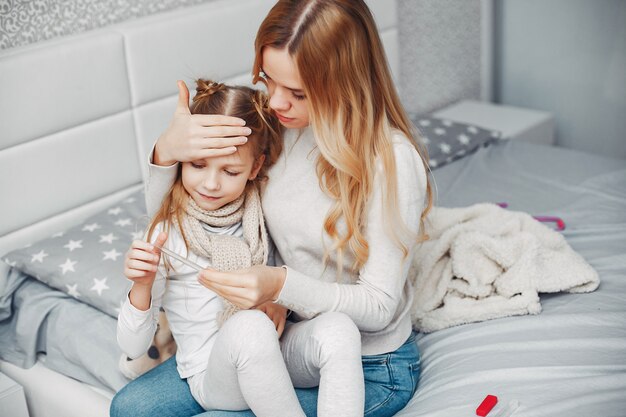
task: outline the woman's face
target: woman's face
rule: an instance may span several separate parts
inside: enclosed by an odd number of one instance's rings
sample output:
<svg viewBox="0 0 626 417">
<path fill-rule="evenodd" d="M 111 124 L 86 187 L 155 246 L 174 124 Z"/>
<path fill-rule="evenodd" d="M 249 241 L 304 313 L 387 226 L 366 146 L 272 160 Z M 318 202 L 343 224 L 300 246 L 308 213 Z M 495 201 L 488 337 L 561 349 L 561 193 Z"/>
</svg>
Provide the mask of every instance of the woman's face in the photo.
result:
<svg viewBox="0 0 626 417">
<path fill-rule="evenodd" d="M 282 125 L 288 128 L 303 128 L 309 125 L 309 115 L 307 103 L 307 99 L 303 92 L 301 79 L 297 68 L 286 48 L 282 49 L 278 49 L 270 47 L 264 47 L 262 54 L 263 70 L 267 82 L 268 90 L 270 97 L 270 107 L 274 110 Z"/>
</svg>

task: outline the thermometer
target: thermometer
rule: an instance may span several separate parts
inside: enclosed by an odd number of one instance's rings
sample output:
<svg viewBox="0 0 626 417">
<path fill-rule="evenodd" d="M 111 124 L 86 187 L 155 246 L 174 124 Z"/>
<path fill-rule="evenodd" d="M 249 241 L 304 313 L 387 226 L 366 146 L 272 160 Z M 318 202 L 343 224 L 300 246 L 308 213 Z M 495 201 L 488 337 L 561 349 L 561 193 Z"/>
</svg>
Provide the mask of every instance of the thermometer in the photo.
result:
<svg viewBox="0 0 626 417">
<path fill-rule="evenodd" d="M 189 260 L 164 247 L 154 244 L 154 246 L 158 248 L 164 253 L 179 261 L 195 270 L 199 272 L 206 268 L 204 268 Z"/>
</svg>

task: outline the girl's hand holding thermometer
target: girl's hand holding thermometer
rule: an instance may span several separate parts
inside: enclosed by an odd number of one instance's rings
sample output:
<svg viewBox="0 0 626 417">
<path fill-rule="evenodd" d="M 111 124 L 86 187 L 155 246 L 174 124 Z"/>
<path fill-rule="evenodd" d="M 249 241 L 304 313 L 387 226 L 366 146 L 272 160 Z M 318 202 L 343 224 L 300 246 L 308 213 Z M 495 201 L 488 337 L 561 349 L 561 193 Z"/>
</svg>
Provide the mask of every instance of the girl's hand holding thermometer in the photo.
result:
<svg viewBox="0 0 626 417">
<path fill-rule="evenodd" d="M 156 277 L 156 273 L 161 259 L 161 252 L 172 258 L 177 260 L 199 272 L 206 269 L 168 249 L 163 246 L 167 239 L 167 234 L 161 231 L 153 244 L 142 240 L 134 240 L 126 255 L 124 266 L 124 275 L 134 283 L 129 294 L 130 300 L 132 305 L 140 310 L 145 311 L 150 307 L 152 286 Z"/>
<path fill-rule="evenodd" d="M 167 239 L 167 233 L 161 232 L 157 237 L 154 244 L 140 240 L 134 240 L 126 255 L 124 266 L 124 273 L 126 277 L 137 285 L 149 286 L 151 287 L 156 275 L 157 268 L 160 261 L 161 251 L 160 249 Z"/>
<path fill-rule="evenodd" d="M 135 282 L 142 281 L 149 281 L 141 278 L 152 276 L 152 282 L 156 275 L 156 269 L 159 265 L 161 252 L 199 272 L 205 269 L 199 265 L 170 250 L 163 246 L 167 238 L 166 233 L 162 232 L 157 237 L 156 241 L 152 244 L 144 241 L 138 240 L 133 241 L 131 247 L 127 253 L 125 265 L 125 273 L 127 277 Z"/>
<path fill-rule="evenodd" d="M 141 240 L 134 240 L 130 248 L 126 254 L 124 265 L 124 274 L 129 280 L 133 281 L 133 285 L 129 293 L 129 298 L 132 305 L 139 310 L 145 311 L 150 308 L 151 300 L 151 290 L 155 279 L 158 266 L 160 261 L 161 251 L 160 249 L 167 239 L 167 234 L 162 232 L 158 235 L 154 245 Z"/>
</svg>

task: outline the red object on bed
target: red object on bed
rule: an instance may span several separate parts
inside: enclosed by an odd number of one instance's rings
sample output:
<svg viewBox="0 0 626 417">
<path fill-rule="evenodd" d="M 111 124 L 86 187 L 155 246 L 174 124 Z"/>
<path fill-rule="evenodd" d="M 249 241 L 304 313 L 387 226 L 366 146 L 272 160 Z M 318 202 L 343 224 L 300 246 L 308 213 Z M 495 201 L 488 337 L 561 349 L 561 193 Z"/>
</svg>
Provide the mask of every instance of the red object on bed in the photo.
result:
<svg viewBox="0 0 626 417">
<path fill-rule="evenodd" d="M 478 407 L 476 410 L 476 415 L 483 417 L 487 415 L 493 408 L 497 403 L 497 397 L 493 395 L 487 395 L 480 405 Z"/>
</svg>

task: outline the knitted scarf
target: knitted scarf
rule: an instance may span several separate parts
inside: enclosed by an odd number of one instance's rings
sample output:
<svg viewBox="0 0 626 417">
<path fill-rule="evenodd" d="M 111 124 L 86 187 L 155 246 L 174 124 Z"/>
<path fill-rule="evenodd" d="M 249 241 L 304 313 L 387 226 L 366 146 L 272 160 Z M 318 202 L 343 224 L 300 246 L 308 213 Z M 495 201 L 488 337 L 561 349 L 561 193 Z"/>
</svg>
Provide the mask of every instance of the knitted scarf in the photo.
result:
<svg viewBox="0 0 626 417">
<path fill-rule="evenodd" d="M 183 230 L 192 251 L 198 255 L 208 257 L 214 269 L 221 271 L 231 271 L 267 263 L 268 251 L 268 238 L 262 213 L 259 194 L 255 186 L 250 186 L 248 190 L 235 200 L 216 210 L 210 211 L 204 210 L 197 205 L 193 199 L 189 198 L 183 218 Z M 241 222 L 243 227 L 243 239 L 229 235 L 219 235 L 210 233 L 202 227 L 201 222 L 205 223 L 211 226 L 226 227 Z M 224 309 L 218 316 L 218 325 L 220 326 L 239 309 L 227 300 L 223 299 Z"/>
</svg>

